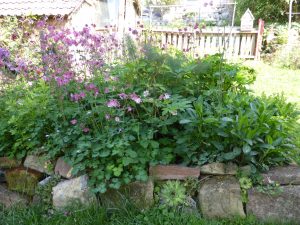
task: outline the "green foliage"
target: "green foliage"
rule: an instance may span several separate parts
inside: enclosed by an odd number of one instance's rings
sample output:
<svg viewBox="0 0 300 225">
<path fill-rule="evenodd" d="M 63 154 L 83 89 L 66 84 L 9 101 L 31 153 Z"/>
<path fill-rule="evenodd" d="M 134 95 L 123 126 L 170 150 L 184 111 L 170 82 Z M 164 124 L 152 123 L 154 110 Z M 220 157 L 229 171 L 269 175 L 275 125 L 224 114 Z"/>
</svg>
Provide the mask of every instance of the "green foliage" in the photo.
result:
<svg viewBox="0 0 300 225">
<path fill-rule="evenodd" d="M 283 188 L 281 187 L 279 183 L 274 182 L 274 183 L 266 185 L 260 185 L 256 187 L 259 192 L 270 195 L 278 195 L 283 192 Z"/>
<path fill-rule="evenodd" d="M 262 56 L 264 60 L 273 65 L 279 67 L 287 68 L 292 69 L 300 69 L 300 54 L 299 49 L 295 47 L 300 44 L 298 38 L 300 34 L 300 27 L 299 23 L 292 23 L 292 28 L 289 32 L 288 28 L 288 24 L 283 25 L 275 23 L 272 23 L 266 27 L 264 34 L 264 41 L 263 52 Z M 290 43 L 288 43 L 289 33 L 290 31 Z"/>
<path fill-rule="evenodd" d="M 164 207 L 177 208 L 180 206 L 184 205 L 186 200 L 187 195 L 186 194 L 186 190 L 182 183 L 179 183 L 181 182 L 177 180 L 175 181 L 168 181 L 162 185 L 161 190 L 159 194 L 160 200 Z"/>
<path fill-rule="evenodd" d="M 38 185 L 35 191 L 35 197 L 37 197 L 39 202 L 43 207 L 43 208 L 48 209 L 52 208 L 52 188 L 58 184 L 61 179 L 60 176 L 56 175 L 49 177 L 49 180 L 47 180 L 46 184 L 40 185 Z"/>
<path fill-rule="evenodd" d="M 174 51 L 162 51 L 152 47 L 144 46 L 142 53 L 132 52 L 124 63 L 118 63 L 102 70 L 94 70 L 93 76 L 83 82 L 73 80 L 62 86 L 39 79 L 33 82 L 19 81 L 7 88 L 0 98 L 0 155 L 22 158 L 28 153 L 43 154 L 52 160 L 62 155 L 74 168 L 73 173 L 87 173 L 90 177 L 89 181 L 95 192 L 104 192 L 109 188 L 116 188 L 136 180 L 144 181 L 148 179 L 148 165 L 179 163 L 189 165 L 200 165 L 208 162 L 221 161 L 232 161 L 242 165 L 253 164 L 256 168 L 265 169 L 269 166 L 285 163 L 291 158 L 293 145 L 292 135 L 288 128 L 296 119 L 297 114 L 293 106 L 280 97 L 253 97 L 246 88 L 255 80 L 255 71 L 242 66 L 225 62 L 220 55 L 206 57 L 202 59 L 192 59 L 181 53 Z M 79 101 L 71 97 L 79 91 L 83 96 Z M 97 88 L 97 92 L 92 91 L 90 87 Z"/>
<path fill-rule="evenodd" d="M 261 18 L 267 22 L 269 23 L 274 22 L 284 23 L 288 21 L 287 17 L 286 12 L 288 12 L 289 0 L 250 0 L 252 1 L 246 0 L 237 0 L 237 13 L 238 23 L 242 16 L 248 8 L 253 12 L 255 18 L 257 19 Z"/>
<path fill-rule="evenodd" d="M 247 203 L 248 201 L 248 190 L 251 188 L 253 184 L 252 185 L 252 180 L 250 178 L 246 177 L 241 177 L 239 180 L 240 186 L 241 188 L 242 202 Z"/>
<path fill-rule="evenodd" d="M 206 149 L 199 156 L 194 158 L 201 164 L 208 162 L 221 161 L 221 162 L 234 161 L 240 165 L 245 165 L 252 164 L 261 169 L 269 169 L 267 167 L 285 163 L 293 151 L 294 146 L 292 138 L 293 136 L 289 129 L 292 124 L 296 122 L 297 112 L 294 105 L 286 102 L 284 98 L 280 96 L 268 97 L 255 97 L 249 94 L 238 94 L 228 92 L 221 103 L 210 100 L 211 94 L 205 95 L 205 97 L 200 97 L 195 104 L 198 120 L 198 131 L 199 139 L 202 140 L 202 149 Z"/>
<path fill-rule="evenodd" d="M 186 188 L 186 192 L 188 196 L 195 196 L 200 186 L 200 182 L 197 178 L 193 178 L 189 177 L 190 178 L 185 179 L 183 183 L 184 187 Z"/>
</svg>

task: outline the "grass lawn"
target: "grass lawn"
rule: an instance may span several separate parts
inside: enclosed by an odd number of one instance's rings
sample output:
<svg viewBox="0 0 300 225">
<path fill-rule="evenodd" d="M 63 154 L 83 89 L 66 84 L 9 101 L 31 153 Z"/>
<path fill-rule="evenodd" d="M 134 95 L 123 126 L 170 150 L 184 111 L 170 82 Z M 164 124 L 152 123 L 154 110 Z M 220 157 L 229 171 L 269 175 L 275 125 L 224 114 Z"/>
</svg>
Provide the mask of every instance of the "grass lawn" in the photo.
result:
<svg viewBox="0 0 300 225">
<path fill-rule="evenodd" d="M 248 61 L 244 63 L 253 68 L 257 71 L 257 80 L 251 88 L 256 94 L 260 94 L 264 93 L 270 95 L 276 93 L 282 93 L 286 96 L 288 101 L 296 103 L 300 110 L 300 70 L 293 70 L 278 68 L 269 65 L 262 62 Z"/>
<path fill-rule="evenodd" d="M 191 214 L 184 214 L 176 212 L 167 212 L 157 208 L 154 208 L 146 210 L 140 210 L 134 207 L 127 207 L 123 209 L 112 209 L 106 210 L 98 206 L 93 206 L 89 208 L 80 207 L 58 212 L 45 213 L 42 207 L 36 206 L 35 207 L 19 208 L 12 210 L 4 210 L 0 208 L 0 224 L 3 225 L 76 225 L 275 225 L 280 223 L 268 222 L 267 224 L 257 220 L 252 217 L 249 217 L 244 219 L 236 218 L 229 220 L 209 220 L 201 218 L 197 213 Z M 284 223 L 288 225 L 294 223 Z"/>
</svg>

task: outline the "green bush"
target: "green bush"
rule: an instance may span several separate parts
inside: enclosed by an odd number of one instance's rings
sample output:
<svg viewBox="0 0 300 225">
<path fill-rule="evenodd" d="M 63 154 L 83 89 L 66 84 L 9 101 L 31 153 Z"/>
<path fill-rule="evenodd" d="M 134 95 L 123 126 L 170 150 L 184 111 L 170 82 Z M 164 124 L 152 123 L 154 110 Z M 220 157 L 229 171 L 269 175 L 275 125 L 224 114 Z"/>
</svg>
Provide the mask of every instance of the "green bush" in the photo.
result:
<svg viewBox="0 0 300 225">
<path fill-rule="evenodd" d="M 294 154 L 293 133 L 291 129 L 291 125 L 296 122 L 297 112 L 294 105 L 286 102 L 284 98 L 280 96 L 268 97 L 255 97 L 249 94 L 232 93 L 228 92 L 221 103 L 211 101 L 209 96 L 200 97 L 195 104 L 197 115 L 199 138 L 202 140 L 201 145 L 203 152 L 199 152 L 195 158 L 200 164 L 208 162 L 221 161 L 221 162 L 232 161 L 240 165 L 253 165 L 257 168 L 262 169 L 268 169 L 268 166 L 272 166 L 285 163 Z"/>
</svg>

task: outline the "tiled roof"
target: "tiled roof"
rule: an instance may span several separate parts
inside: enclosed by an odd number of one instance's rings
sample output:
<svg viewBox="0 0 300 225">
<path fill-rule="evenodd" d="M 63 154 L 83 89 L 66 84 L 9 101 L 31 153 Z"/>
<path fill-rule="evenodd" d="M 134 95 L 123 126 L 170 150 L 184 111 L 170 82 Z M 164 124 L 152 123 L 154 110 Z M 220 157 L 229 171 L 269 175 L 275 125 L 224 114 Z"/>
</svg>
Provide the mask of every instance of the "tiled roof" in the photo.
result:
<svg viewBox="0 0 300 225">
<path fill-rule="evenodd" d="M 5 16 L 12 15 L 10 16 L 33 15 L 67 15 L 69 14 L 81 4 L 82 4 L 83 0 L 0 0 L 0 16 Z"/>
</svg>

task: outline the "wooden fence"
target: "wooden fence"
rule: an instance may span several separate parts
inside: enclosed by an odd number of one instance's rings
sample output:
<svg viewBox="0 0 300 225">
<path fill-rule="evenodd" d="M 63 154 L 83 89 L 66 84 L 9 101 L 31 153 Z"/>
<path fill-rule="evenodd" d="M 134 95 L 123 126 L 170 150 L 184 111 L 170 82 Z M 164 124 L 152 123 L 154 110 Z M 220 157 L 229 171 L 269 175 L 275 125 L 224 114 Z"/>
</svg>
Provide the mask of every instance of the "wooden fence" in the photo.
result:
<svg viewBox="0 0 300 225">
<path fill-rule="evenodd" d="M 208 54 L 224 53 L 226 58 L 259 59 L 262 41 L 262 37 L 264 28 L 264 22 L 260 19 L 258 28 L 248 32 L 242 32 L 237 28 L 219 28 L 203 29 L 201 32 L 172 30 L 153 29 L 149 31 L 144 31 L 144 37 L 150 42 L 163 48 L 170 46 L 172 46 L 180 50 L 190 52 L 196 56 L 204 56 Z"/>
</svg>

